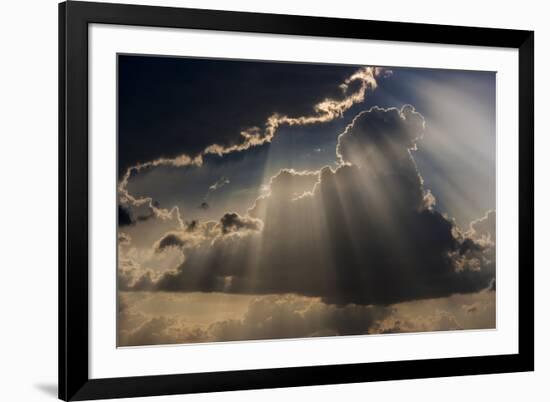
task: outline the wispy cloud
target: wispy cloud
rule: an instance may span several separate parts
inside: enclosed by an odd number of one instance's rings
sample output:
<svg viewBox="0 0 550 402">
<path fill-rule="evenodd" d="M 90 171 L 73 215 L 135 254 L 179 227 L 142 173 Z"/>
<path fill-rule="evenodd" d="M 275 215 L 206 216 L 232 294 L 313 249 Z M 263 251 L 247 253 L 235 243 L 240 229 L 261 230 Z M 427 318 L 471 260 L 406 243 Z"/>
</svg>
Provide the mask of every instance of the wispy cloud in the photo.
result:
<svg viewBox="0 0 550 402">
<path fill-rule="evenodd" d="M 211 191 L 215 191 L 224 186 L 227 184 L 230 184 L 230 180 L 223 176 L 220 179 L 210 186 L 209 185 L 209 190 Z"/>
</svg>

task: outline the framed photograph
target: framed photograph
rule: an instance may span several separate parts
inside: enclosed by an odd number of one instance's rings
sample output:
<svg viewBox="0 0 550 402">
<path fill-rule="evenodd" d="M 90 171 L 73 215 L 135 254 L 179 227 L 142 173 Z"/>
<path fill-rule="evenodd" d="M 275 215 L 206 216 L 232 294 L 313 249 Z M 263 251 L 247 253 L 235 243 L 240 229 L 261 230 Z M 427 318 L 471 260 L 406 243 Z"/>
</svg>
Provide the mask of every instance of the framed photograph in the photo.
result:
<svg viewBox="0 0 550 402">
<path fill-rule="evenodd" d="M 526 371 L 534 370 L 534 252 L 533 247 L 534 32 L 526 31 L 69 1 L 59 6 L 59 397 L 65 401 Z"/>
</svg>

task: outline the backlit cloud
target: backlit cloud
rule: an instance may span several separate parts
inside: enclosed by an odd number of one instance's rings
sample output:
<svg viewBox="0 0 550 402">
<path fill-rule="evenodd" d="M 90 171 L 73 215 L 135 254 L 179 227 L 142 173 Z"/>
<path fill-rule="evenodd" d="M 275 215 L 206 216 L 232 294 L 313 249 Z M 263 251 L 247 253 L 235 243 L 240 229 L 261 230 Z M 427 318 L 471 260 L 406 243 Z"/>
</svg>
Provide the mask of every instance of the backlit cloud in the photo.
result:
<svg viewBox="0 0 550 402">
<path fill-rule="evenodd" d="M 249 229 L 240 236 L 215 236 L 186 251 L 184 263 L 175 271 L 166 273 L 151 285 L 154 290 L 220 292 L 252 294 L 289 293 L 318 297 L 330 304 L 386 305 L 405 301 L 449 296 L 456 293 L 473 293 L 489 287 L 495 274 L 494 257 L 491 245 L 460 232 L 454 223 L 433 208 L 433 201 L 426 206 L 426 191 L 412 155 L 424 130 L 424 120 L 410 105 L 399 109 L 373 108 L 358 115 L 339 138 L 338 153 L 342 164 L 335 170 L 327 167 L 318 172 L 303 174 L 289 171 L 281 172 L 271 180 L 269 195 L 261 197 L 247 216 L 226 214 L 218 224 L 222 234 L 241 228 Z M 297 197 L 290 184 L 291 180 L 306 181 L 310 191 Z"/>
<path fill-rule="evenodd" d="M 180 154 L 172 158 L 161 157 L 153 160 L 138 163 L 127 168 L 119 183 L 119 195 L 123 202 L 137 206 L 147 204 L 156 215 L 163 219 L 169 219 L 174 216 L 181 221 L 181 215 L 178 208 L 169 210 L 153 206 L 151 197 L 134 197 L 128 190 L 128 183 L 131 178 L 143 171 L 161 166 L 167 166 L 182 167 L 191 165 L 202 166 L 204 156 L 214 154 L 219 156 L 242 151 L 271 142 L 281 126 L 302 126 L 329 122 L 342 117 L 344 112 L 350 109 L 353 105 L 363 102 L 368 91 L 376 89 L 377 85 L 376 77 L 383 73 L 383 69 L 372 67 L 363 67 L 347 77 L 339 87 L 341 92 L 339 97 L 328 97 L 313 105 L 313 113 L 299 116 L 292 116 L 276 113 L 271 115 L 265 120 L 263 127 L 253 126 L 240 131 L 238 139 L 231 145 L 226 145 L 215 143 L 209 145 L 195 155 Z M 213 191 L 225 184 L 226 179 L 222 182 L 217 182 L 210 187 Z"/>
<path fill-rule="evenodd" d="M 120 55 L 118 59 L 118 185 L 117 346 L 272 339 L 496 328 L 496 219 L 494 190 L 495 100 L 495 73 L 489 72 L 396 68 L 392 70 L 361 66 Z"/>
</svg>

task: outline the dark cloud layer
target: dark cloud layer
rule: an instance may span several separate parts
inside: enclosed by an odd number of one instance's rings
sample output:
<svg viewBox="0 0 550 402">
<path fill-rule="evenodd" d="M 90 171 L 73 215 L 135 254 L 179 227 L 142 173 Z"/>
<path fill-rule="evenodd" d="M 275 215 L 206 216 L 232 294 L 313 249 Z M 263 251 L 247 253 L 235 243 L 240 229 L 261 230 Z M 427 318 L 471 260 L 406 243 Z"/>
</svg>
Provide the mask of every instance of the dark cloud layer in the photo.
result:
<svg viewBox="0 0 550 402">
<path fill-rule="evenodd" d="M 153 208 L 158 208 L 159 206 L 158 202 L 152 201 L 151 206 L 146 206 L 134 207 L 118 204 L 118 223 L 119 227 L 131 226 L 139 222 L 144 222 L 155 217 L 155 214 Z M 139 211 L 141 210 L 145 210 L 141 213 Z"/>
<path fill-rule="evenodd" d="M 359 306 L 353 305 L 342 307 L 304 301 L 290 296 L 268 296 L 251 301 L 246 314 L 242 319 L 219 321 L 209 326 L 209 334 L 213 339 L 227 341 L 257 339 L 270 339 L 297 338 L 317 336 L 334 336 L 367 334 L 375 322 L 391 314 L 391 309 L 386 307 Z"/>
<path fill-rule="evenodd" d="M 119 131 L 119 173 L 123 173 L 130 166 L 162 157 L 167 158 L 175 157 L 183 153 L 194 156 L 210 145 L 215 144 L 226 146 L 235 144 L 242 139 L 240 132 L 253 127 L 262 128 L 268 118 L 274 113 L 292 116 L 301 116 L 313 113 L 313 105 L 329 97 L 341 97 L 340 85 L 358 67 L 348 66 L 253 62 L 218 60 L 214 63 L 207 59 L 169 58 L 120 55 L 118 59 Z"/>
<path fill-rule="evenodd" d="M 185 252 L 185 261 L 177 271 L 165 274 L 157 281 L 148 283 L 148 290 L 191 291 L 263 294 L 288 293 L 319 297 L 327 304 L 385 305 L 412 300 L 443 297 L 453 294 L 477 292 L 490 286 L 495 274 L 493 245 L 461 234 L 454 223 L 433 208 L 434 201 L 425 190 L 411 154 L 423 132 L 423 118 L 409 105 L 400 110 L 373 108 L 358 115 L 340 136 L 337 150 L 343 164 L 334 171 L 327 167 L 316 174 L 313 190 L 299 197 L 272 179 L 270 196 L 262 197 L 249 212 L 249 217 L 225 216 L 220 235 Z M 262 220 L 262 231 L 250 230 L 235 236 L 223 227 L 241 228 L 240 219 Z M 288 182 L 289 173 L 284 173 L 279 179 Z"/>
</svg>

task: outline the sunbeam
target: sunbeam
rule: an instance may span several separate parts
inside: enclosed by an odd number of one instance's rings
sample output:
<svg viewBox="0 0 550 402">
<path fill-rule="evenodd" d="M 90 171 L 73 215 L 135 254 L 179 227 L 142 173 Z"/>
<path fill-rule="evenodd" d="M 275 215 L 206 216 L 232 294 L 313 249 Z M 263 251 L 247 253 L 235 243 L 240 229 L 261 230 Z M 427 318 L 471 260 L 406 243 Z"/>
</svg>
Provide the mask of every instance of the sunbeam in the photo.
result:
<svg viewBox="0 0 550 402">
<path fill-rule="evenodd" d="M 495 73 L 352 66 L 328 66 L 184 59 L 171 60 L 131 57 L 122 62 L 123 85 L 119 86 L 122 118 L 120 130 L 118 286 L 118 346 L 212 342 L 482 328 L 495 326 Z M 153 99 L 135 98 L 147 92 Z"/>
</svg>

